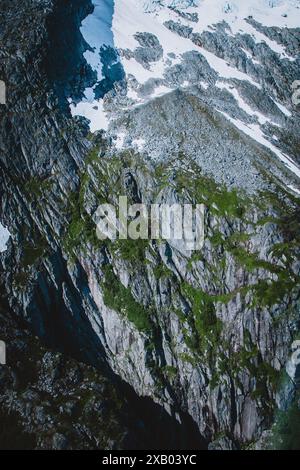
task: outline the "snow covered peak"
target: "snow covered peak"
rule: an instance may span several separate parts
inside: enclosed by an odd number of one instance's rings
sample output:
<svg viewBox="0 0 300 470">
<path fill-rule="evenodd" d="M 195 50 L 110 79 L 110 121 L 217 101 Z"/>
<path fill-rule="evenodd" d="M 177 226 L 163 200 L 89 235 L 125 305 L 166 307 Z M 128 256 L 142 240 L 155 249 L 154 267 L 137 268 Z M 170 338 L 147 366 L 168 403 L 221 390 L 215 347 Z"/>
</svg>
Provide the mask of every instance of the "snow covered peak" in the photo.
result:
<svg viewBox="0 0 300 470">
<path fill-rule="evenodd" d="M 287 30 L 282 35 L 280 28 L 298 28 L 300 24 L 300 0 L 115 0 L 111 2 L 94 0 L 95 10 L 83 23 L 81 31 L 90 48 L 85 54 L 88 63 L 97 72 L 98 82 L 86 90 L 84 99 L 77 106 L 71 105 L 72 113 L 88 117 L 92 132 L 103 128 L 116 137 L 116 149 L 137 142 L 146 142 L 145 147 L 149 147 L 146 134 L 128 135 L 128 129 L 122 128 L 115 131 L 122 114 L 127 114 L 174 90 L 185 90 L 194 87 L 202 90 L 203 100 L 207 99 L 212 107 L 239 130 L 277 156 L 294 175 L 300 178 L 300 169 L 278 146 L 278 129 L 288 126 L 288 119 L 292 119 L 290 78 L 297 75 L 297 40 L 293 40 L 295 33 Z M 102 80 L 107 80 L 104 71 L 118 70 L 119 85 L 112 84 L 111 93 L 105 93 L 102 100 L 96 93 Z M 116 60 L 102 67 L 103 49 L 107 47 L 112 48 L 116 51 Z M 277 79 L 273 79 L 275 69 Z"/>
<path fill-rule="evenodd" d="M 201 1 L 202 0 L 144 0 L 143 3 L 143 7 L 145 12 L 153 12 L 164 7 L 180 9 L 185 9 L 190 7 L 194 7 L 198 6 Z"/>
</svg>

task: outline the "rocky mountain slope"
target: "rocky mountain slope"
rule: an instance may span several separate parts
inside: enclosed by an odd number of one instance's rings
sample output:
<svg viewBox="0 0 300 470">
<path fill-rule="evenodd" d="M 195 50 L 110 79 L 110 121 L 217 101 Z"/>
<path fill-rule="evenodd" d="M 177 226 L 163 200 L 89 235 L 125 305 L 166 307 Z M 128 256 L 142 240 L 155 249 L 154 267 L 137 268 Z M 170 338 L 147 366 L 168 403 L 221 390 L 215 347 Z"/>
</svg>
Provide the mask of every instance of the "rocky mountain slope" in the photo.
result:
<svg viewBox="0 0 300 470">
<path fill-rule="evenodd" d="M 292 85 L 299 77 L 299 28 L 300 4 L 296 1 L 271 2 L 263 0 L 224 2 L 207 0 L 197 1 L 157 1 L 117 0 L 104 16 L 109 18 L 109 30 L 113 32 L 113 41 L 107 34 L 100 34 L 106 22 L 100 23 L 102 2 L 95 2 L 95 11 L 84 20 L 81 31 L 90 48 L 84 55 L 91 67 L 97 70 L 96 84 L 86 87 L 83 100 L 73 102 L 71 106 L 72 113 L 83 115 L 91 120 L 90 129 L 108 128 L 117 150 L 132 147 L 148 155 L 158 161 L 183 149 L 189 158 L 195 159 L 202 169 L 220 182 L 254 191 L 264 185 L 253 168 L 252 160 L 258 160 L 248 150 L 246 159 L 242 149 L 236 148 L 233 156 L 217 146 L 218 139 L 226 140 L 217 132 L 211 133 L 215 151 L 207 156 L 199 141 L 198 114 L 190 110 L 189 103 L 185 104 L 185 96 L 197 96 L 197 101 L 206 105 L 224 125 L 238 130 L 258 144 L 266 158 L 259 158 L 259 163 L 282 179 L 288 187 L 297 193 L 300 173 L 298 158 L 297 139 L 299 132 L 299 117 L 296 106 L 292 103 Z M 159 108 L 167 100 L 164 111 L 167 115 L 167 127 L 159 113 L 152 110 L 159 96 Z M 100 90 L 113 80 L 119 84 L 111 91 L 102 96 Z M 182 92 L 181 102 L 177 103 L 177 97 L 167 97 L 174 90 Z M 118 56 L 112 54 L 113 47 L 118 50 Z M 187 115 L 181 119 L 182 107 Z M 221 158 L 216 162 L 216 152 Z"/>
<path fill-rule="evenodd" d="M 25 322 L 20 322 L 4 303 L 1 307 L 0 318 L 0 335 L 7 345 L 8 366 L 0 369 L 1 394 L 0 399 L 0 449 L 41 449 L 64 450 L 83 449 L 87 450 L 104 449 L 109 450 L 132 449 L 156 449 L 162 445 L 167 449 L 190 448 L 196 442 L 197 430 L 191 435 L 193 428 L 184 429 L 165 412 L 147 400 L 141 399 L 123 383 L 114 376 L 104 371 L 100 371 L 69 356 L 43 347 L 27 328 Z"/>
<path fill-rule="evenodd" d="M 89 0 L 27 0 L 23 2 L 1 0 L 0 73 L 7 86 L 7 105 L 0 105 L 1 119 L 0 149 L 1 223 L 11 234 L 6 250 L 0 254 L 0 279 L 8 311 L 13 310 L 20 333 L 23 320 L 34 334 L 59 355 L 29 349 L 28 355 L 39 358 L 35 400 L 38 405 L 45 385 L 61 360 L 64 364 L 46 399 L 56 405 L 60 395 L 82 394 L 91 379 L 91 402 L 81 408 L 65 432 L 55 431 L 78 447 L 141 447 L 149 445 L 147 433 L 155 425 L 148 417 L 164 415 L 162 430 L 178 427 L 177 445 L 229 449 L 282 445 L 277 425 L 265 443 L 266 432 L 272 427 L 278 409 L 288 418 L 297 405 L 297 369 L 290 376 L 285 372 L 293 341 L 299 334 L 299 194 L 298 161 L 299 109 L 291 101 L 291 85 L 299 72 L 299 31 L 294 24 L 261 24 L 252 17 L 228 24 L 216 15 L 213 29 L 199 20 L 203 2 L 139 2 L 115 0 L 113 22 L 114 42 L 103 49 L 98 70 L 87 62 L 87 51 L 94 53 L 80 32 L 81 22 L 95 11 Z M 173 242 L 138 240 L 99 241 L 96 235 L 96 211 L 100 202 L 117 203 L 119 195 L 126 195 L 132 203 L 191 202 L 205 204 L 205 243 L 201 252 L 187 253 Z M 122 380 L 130 386 L 116 415 L 108 405 L 113 430 L 104 429 L 100 407 L 108 393 L 119 394 Z M 17 395 L 12 409 L 27 433 L 49 430 L 43 423 L 33 424 L 24 412 L 32 392 L 30 385 L 21 398 Z M 41 413 L 51 418 L 51 437 L 29 444 L 40 447 L 57 446 L 53 430 L 63 425 L 46 404 Z M 135 423 L 141 409 L 137 395 L 145 398 L 154 411 L 143 417 L 147 435 L 137 437 Z M 117 33 L 122 14 L 126 19 L 128 44 Z M 6 377 L 0 402 L 5 414 L 10 386 Z M 90 405 L 100 410 L 96 423 L 90 423 L 87 411 Z M 89 443 L 77 430 L 79 422 L 96 441 Z M 68 379 L 74 368 L 85 376 L 75 384 Z M 62 353 L 96 367 L 85 370 Z M 233 15 L 232 2 L 227 2 L 224 14 Z M 121 434 L 115 445 L 110 439 L 116 430 Z M 278 2 L 290 5 L 297 14 L 298 2 Z M 123 441 L 128 428 L 131 439 Z M 165 442 L 166 447 L 173 447 L 175 442 Z M 129 402 L 133 415 L 125 410 Z M 190 441 L 181 441 L 185 433 Z M 133 16 L 130 7 L 137 7 Z"/>
</svg>

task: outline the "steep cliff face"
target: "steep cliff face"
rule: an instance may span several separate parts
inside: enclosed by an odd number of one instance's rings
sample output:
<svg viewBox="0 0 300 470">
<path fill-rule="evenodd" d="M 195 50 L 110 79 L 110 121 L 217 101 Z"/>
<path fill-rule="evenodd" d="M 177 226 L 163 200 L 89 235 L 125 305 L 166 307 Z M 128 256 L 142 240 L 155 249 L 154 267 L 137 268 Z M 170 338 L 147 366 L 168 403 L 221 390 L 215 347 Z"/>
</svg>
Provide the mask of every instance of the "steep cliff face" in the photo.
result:
<svg viewBox="0 0 300 470">
<path fill-rule="evenodd" d="M 245 134 L 227 115 L 233 112 L 251 128 L 257 118 L 242 115 L 231 96 L 233 88 L 243 89 L 252 106 L 260 92 L 232 77 L 218 87 L 218 73 L 196 53 L 185 51 L 181 71 L 170 68 L 161 85 L 169 84 L 169 93 L 153 98 L 135 82 L 136 100 L 129 102 L 128 92 L 134 81 L 129 75 L 111 84 L 112 89 L 104 96 L 104 107 L 112 118 L 107 131 L 91 134 L 85 118 L 71 117 L 66 97 L 78 101 L 83 91 L 97 80 L 82 55 L 87 46 L 79 32 L 80 21 L 92 10 L 89 1 L 63 2 L 27 0 L 23 2 L 4 2 L 0 77 L 7 83 L 7 104 L 1 106 L 1 222 L 11 234 L 7 250 L 0 255 L 1 283 L 10 306 L 47 345 L 103 369 L 110 378 L 111 371 L 131 386 L 138 395 L 149 398 L 181 424 L 181 430 L 199 431 L 195 445 L 201 448 L 210 443 L 210 448 L 239 448 L 254 444 L 272 425 L 276 407 L 287 408 L 295 394 L 296 386 L 285 372 L 293 340 L 299 333 L 299 203 L 296 174 L 271 148 Z M 96 236 L 96 209 L 102 201 L 116 204 L 121 195 L 126 195 L 131 203 L 202 203 L 205 207 L 205 242 L 202 251 L 187 252 L 175 242 L 139 240 L 100 241 Z M 279 79 L 273 83 L 267 71 L 274 67 L 285 78 L 295 79 L 300 62 L 277 58 L 264 48 L 245 43 L 241 34 L 239 47 L 254 47 L 261 60 L 266 60 L 261 86 L 269 93 L 260 109 L 289 131 L 289 139 L 276 127 L 282 140 L 277 149 L 280 155 L 296 155 L 299 118 L 296 108 L 289 117 L 270 108 L 274 89 L 280 94 L 283 104 L 288 102 L 288 92 Z M 203 32 L 197 39 L 203 49 L 214 47 L 228 62 L 238 60 L 231 45 L 226 48 L 221 26 L 211 36 Z M 160 45 L 142 31 L 138 39 L 142 49 L 133 53 L 145 62 L 161 59 Z M 295 30 L 263 30 L 293 52 L 298 39 Z M 257 70 L 244 61 L 243 73 L 261 77 Z M 264 124 L 265 138 L 274 132 L 274 123 Z M 213 87 L 206 92 L 199 84 L 205 76 Z M 63 31 L 54 29 L 69 22 L 71 26 Z M 169 28 L 183 35 L 176 25 L 168 23 Z M 71 43 L 73 52 L 65 59 Z M 295 161 L 289 160 L 293 170 L 297 167 Z M 121 58 L 131 52 L 119 51 Z M 187 78 L 189 87 L 180 86 Z"/>
<path fill-rule="evenodd" d="M 125 399 L 119 388 L 98 371 L 87 365 L 78 362 L 60 353 L 46 351 L 20 321 L 15 318 L 6 305 L 0 313 L 1 322 L 0 327 L 1 340 L 8 344 L 7 356 L 9 361 L 9 367 L 1 367 L 0 373 L 1 393 L 0 402 L 1 408 L 0 449 L 91 449 L 100 448 L 105 449 L 142 448 L 151 444 L 149 432 L 140 416 L 133 410 L 131 402 Z"/>
</svg>

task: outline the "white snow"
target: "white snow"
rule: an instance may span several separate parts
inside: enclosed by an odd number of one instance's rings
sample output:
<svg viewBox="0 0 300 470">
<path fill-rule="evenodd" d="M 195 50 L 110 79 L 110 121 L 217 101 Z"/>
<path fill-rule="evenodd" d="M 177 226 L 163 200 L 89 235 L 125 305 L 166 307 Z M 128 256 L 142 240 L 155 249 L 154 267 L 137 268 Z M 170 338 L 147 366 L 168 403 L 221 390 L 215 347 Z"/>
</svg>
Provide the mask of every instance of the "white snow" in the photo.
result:
<svg viewBox="0 0 300 470">
<path fill-rule="evenodd" d="M 87 61 L 93 69 L 97 71 L 99 81 L 102 77 L 102 65 L 99 54 L 101 46 L 106 45 L 113 46 L 113 35 L 111 29 L 111 21 L 113 9 L 113 2 L 110 0 L 93 0 L 92 2 L 95 8 L 93 14 L 87 16 L 83 21 L 80 30 L 85 40 L 92 50 L 93 51 L 86 51 L 84 55 Z"/>
<path fill-rule="evenodd" d="M 134 36 L 138 32 L 149 32 L 157 37 L 163 49 L 163 56 L 161 60 L 151 63 L 149 69 L 137 62 L 135 58 L 126 58 L 121 55 L 120 59 L 127 78 L 133 77 L 138 83 L 133 86 L 128 86 L 128 95 L 137 105 L 168 92 L 172 89 L 163 85 L 156 87 L 152 95 L 141 97 L 138 93 L 139 87 L 151 79 L 163 79 L 165 70 L 171 63 L 181 63 L 183 53 L 195 50 L 204 56 L 212 69 L 219 74 L 219 85 L 231 92 L 241 108 L 251 116 L 256 116 L 260 125 L 270 121 L 267 117 L 254 110 L 242 99 L 237 90 L 222 82 L 222 79 L 236 79 L 249 82 L 261 90 L 261 86 L 250 77 L 231 66 L 225 61 L 202 47 L 198 47 L 189 39 L 181 37 L 164 26 L 165 21 L 172 20 L 191 27 L 195 33 L 214 29 L 215 24 L 225 21 L 229 24 L 228 34 L 234 36 L 240 33 L 250 34 L 257 43 L 264 42 L 282 58 L 293 59 L 288 57 L 284 47 L 255 29 L 247 20 L 250 16 L 263 25 L 294 28 L 300 26 L 300 0 L 235 0 L 231 1 L 215 0 L 93 0 L 95 11 L 82 22 L 81 32 L 92 50 L 85 53 L 86 58 L 93 69 L 97 71 L 98 81 L 102 78 L 102 66 L 99 55 L 100 47 L 105 44 L 121 49 L 133 50 L 140 45 Z M 91 130 L 108 129 L 109 119 L 104 110 L 103 101 L 95 101 L 93 88 L 88 88 L 85 92 L 85 98 L 77 106 L 71 104 L 72 115 L 83 115 L 91 121 Z M 198 14 L 198 22 L 192 22 L 179 16 L 171 7 L 175 7 L 187 12 Z M 274 101 L 277 106 L 287 117 L 291 116 L 290 111 L 280 103 Z M 248 51 L 244 50 L 248 58 L 257 62 Z M 208 84 L 201 82 L 201 86 L 207 90 Z M 264 139 L 262 131 L 259 139 Z M 182 87 L 189 86 L 185 82 Z"/>
<path fill-rule="evenodd" d="M 158 78 L 163 78 L 163 68 L 159 67 L 157 63 L 149 70 L 145 68 L 133 58 L 129 59 L 124 58 L 123 57 L 121 61 L 127 76 L 131 75 L 136 78 L 139 83 L 142 84 L 146 83 L 149 79 L 153 77 Z"/>
<path fill-rule="evenodd" d="M 129 86 L 128 89 L 127 93 L 127 97 L 135 101 L 136 102 L 141 101 L 136 90 Z"/>
<path fill-rule="evenodd" d="M 97 72 L 97 78 L 99 82 L 102 78 L 102 65 L 100 55 L 100 50 L 102 46 L 113 46 L 112 22 L 113 4 L 112 0 L 93 0 L 94 12 L 83 20 L 80 30 L 86 42 L 92 50 L 86 51 L 84 55 L 87 61 L 93 70 Z M 70 103 L 70 109 L 73 116 L 78 115 L 83 116 L 90 120 L 90 128 L 92 132 L 102 129 L 107 130 L 109 122 L 103 108 L 103 100 L 95 100 L 94 88 L 87 88 L 84 93 L 86 97 L 77 105 Z"/>
<path fill-rule="evenodd" d="M 272 99 L 273 101 L 276 105 L 281 111 L 284 114 L 288 117 L 291 117 L 292 115 L 292 114 L 285 106 L 273 99 Z"/>
<path fill-rule="evenodd" d="M 279 54 L 282 58 L 294 59 L 288 56 L 283 46 L 275 41 L 270 39 L 262 33 L 256 30 L 247 20 L 250 17 L 266 26 L 273 26 L 295 28 L 299 27 L 300 21 L 300 4 L 299 0 L 238 0 L 231 1 L 213 0 L 181 0 L 176 1 L 168 0 L 154 0 L 150 1 L 144 1 L 144 10 L 156 14 L 161 22 L 171 20 L 176 21 L 180 21 L 182 24 L 192 26 L 195 33 L 201 33 L 206 30 L 211 30 L 215 24 L 225 21 L 229 26 L 233 36 L 239 33 L 245 33 L 250 34 L 256 43 L 264 42 L 275 52 Z M 175 6 L 179 8 L 184 9 L 191 13 L 197 13 L 199 18 L 198 23 L 192 23 L 177 16 L 174 11 L 166 8 L 168 6 Z M 149 9 L 149 3 L 153 6 Z"/>
<path fill-rule="evenodd" d="M 156 87 L 153 95 L 151 96 L 154 98 L 161 96 L 168 93 L 172 91 L 172 88 L 163 85 L 159 85 L 161 86 Z"/>
<path fill-rule="evenodd" d="M 203 81 L 200 82 L 201 87 L 205 89 L 206 91 L 209 87 L 209 84 Z"/>
<path fill-rule="evenodd" d="M 199 32 L 206 30 L 212 25 L 225 20 L 229 25 L 233 33 L 239 32 L 245 27 L 244 20 L 251 16 L 257 21 L 266 26 L 272 26 L 294 28 L 299 27 L 300 4 L 299 0 L 234 0 L 232 1 L 218 0 L 139 0 L 143 2 L 145 11 L 157 12 L 161 15 L 161 8 L 163 8 L 165 17 L 170 15 L 174 15 L 174 11 L 170 11 L 165 7 L 174 6 L 178 8 L 185 9 L 190 12 L 197 12 L 199 16 L 199 20 L 197 28 Z M 152 4 L 152 8 L 149 8 L 149 4 Z"/>
<path fill-rule="evenodd" d="M 224 116 L 240 130 L 253 139 L 270 150 L 285 164 L 287 168 L 299 178 L 300 178 L 300 168 L 286 155 L 281 152 L 276 146 L 269 142 L 258 124 L 246 124 L 238 119 L 234 119 L 226 113 L 222 111 L 217 110 Z"/>
<path fill-rule="evenodd" d="M 142 4 L 136 0 L 115 0 L 115 9 L 113 19 L 113 25 L 114 43 L 117 48 L 134 50 L 139 45 L 134 36 L 137 32 L 149 32 L 155 35 L 163 48 L 164 54 L 163 59 L 152 65 L 149 71 L 137 63 L 135 59 L 126 59 L 122 58 L 121 61 L 126 73 L 134 76 L 140 83 L 144 83 L 150 78 L 163 78 L 164 70 L 169 60 L 168 54 L 172 53 L 176 55 L 177 60 L 181 57 L 183 53 L 194 50 L 200 52 L 206 59 L 211 67 L 224 78 L 234 78 L 248 81 L 258 87 L 261 87 L 247 75 L 230 66 L 227 62 L 201 47 L 196 46 L 190 39 L 181 37 L 164 26 L 164 21 L 174 17 L 175 13 L 170 10 L 161 10 L 156 14 L 145 13 Z M 207 10 L 205 14 L 209 16 L 211 6 L 206 5 Z M 189 11 L 196 11 L 193 7 Z"/>
<path fill-rule="evenodd" d="M 164 58 L 160 65 L 161 68 L 165 60 L 171 60 L 167 57 L 167 53 L 182 54 L 185 52 L 198 49 L 190 40 L 180 37 L 166 28 L 161 22 L 164 19 L 160 16 L 155 16 L 144 12 L 142 3 L 136 0 L 115 0 L 115 7 L 113 19 L 113 25 L 114 43 L 117 48 L 133 50 L 140 45 L 134 36 L 137 32 L 148 32 L 154 34 L 160 42 L 164 50 Z"/>
<path fill-rule="evenodd" d="M 144 139 L 140 138 L 138 139 L 134 139 L 132 142 L 133 146 L 137 148 L 140 152 L 141 151 L 144 149 L 146 143 Z"/>
<path fill-rule="evenodd" d="M 297 194 L 300 195 L 300 190 L 294 186 L 292 185 L 287 185 L 288 188 Z"/>
<path fill-rule="evenodd" d="M 119 150 L 121 150 L 124 146 L 124 141 L 126 137 L 126 133 L 124 132 L 120 132 L 116 137 L 115 143 L 114 143 L 116 148 Z"/>
<path fill-rule="evenodd" d="M 268 118 L 258 111 L 253 109 L 246 103 L 238 92 L 235 87 L 226 83 L 218 81 L 215 85 L 221 89 L 225 89 L 234 96 L 240 108 L 249 115 L 257 117 L 259 123 L 263 125 L 267 122 L 271 122 L 269 118 Z"/>
<path fill-rule="evenodd" d="M 72 115 L 74 116 L 78 115 L 83 116 L 90 120 L 90 127 L 91 133 L 101 129 L 108 130 L 109 120 L 104 110 L 103 103 L 103 99 L 100 100 L 95 100 L 91 102 L 87 100 L 85 100 L 76 105 L 72 104 L 70 107 Z"/>
<path fill-rule="evenodd" d="M 199 47 L 198 50 L 207 60 L 211 68 L 215 70 L 221 77 L 229 79 L 237 79 L 243 81 L 247 81 L 261 90 L 261 86 L 250 77 L 246 74 L 232 67 L 224 60 L 218 57 L 212 53 L 204 49 Z"/>
<path fill-rule="evenodd" d="M 10 237 L 11 236 L 9 231 L 3 226 L 1 222 L 0 223 L 0 253 L 4 252 L 7 248 L 7 243 Z"/>
</svg>

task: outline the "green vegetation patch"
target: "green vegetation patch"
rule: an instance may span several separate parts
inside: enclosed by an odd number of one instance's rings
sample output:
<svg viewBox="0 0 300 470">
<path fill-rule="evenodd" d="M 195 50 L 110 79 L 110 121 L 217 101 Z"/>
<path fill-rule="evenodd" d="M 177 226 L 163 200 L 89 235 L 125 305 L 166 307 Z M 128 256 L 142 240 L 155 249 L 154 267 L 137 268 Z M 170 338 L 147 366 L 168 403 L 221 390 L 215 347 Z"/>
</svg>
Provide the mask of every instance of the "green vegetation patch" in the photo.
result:
<svg viewBox="0 0 300 470">
<path fill-rule="evenodd" d="M 242 191 L 237 191 L 236 189 L 228 190 L 225 185 L 217 184 L 214 180 L 200 174 L 198 168 L 192 165 L 192 171 L 190 172 L 181 171 L 176 174 L 175 183 L 179 191 L 187 190 L 197 204 L 205 204 L 213 214 L 232 217 L 242 219 L 244 216 L 249 205 L 250 201 Z"/>
<path fill-rule="evenodd" d="M 81 207 L 80 200 L 80 193 L 70 193 L 68 204 L 69 204 L 70 221 L 63 239 L 63 245 L 70 258 L 73 259 L 77 250 L 81 249 L 81 250 L 85 251 L 88 243 L 89 243 L 100 248 L 104 245 L 97 237 L 96 230 L 96 225 L 89 214 Z"/>
<path fill-rule="evenodd" d="M 53 184 L 51 180 L 40 177 L 35 176 L 27 180 L 24 185 L 24 189 L 26 193 L 31 200 L 35 199 L 36 200 L 40 199 L 43 196 L 44 192 L 51 190 Z"/>
<path fill-rule="evenodd" d="M 183 292 L 190 302 L 193 316 L 193 327 L 195 334 L 191 337 L 186 337 L 186 341 L 189 348 L 194 352 L 210 356 L 209 360 L 214 361 L 221 336 L 223 325 L 220 319 L 217 318 L 215 308 L 215 302 L 219 299 L 193 287 L 187 283 L 183 283 L 182 288 Z"/>
<path fill-rule="evenodd" d="M 134 298 L 130 289 L 125 287 L 116 276 L 110 266 L 106 266 L 104 270 L 104 279 L 102 283 L 102 286 L 104 298 L 104 303 L 109 307 L 127 317 L 129 321 L 133 323 L 138 330 L 144 332 L 148 333 L 152 331 L 152 327 L 150 319 L 150 310 L 138 303 Z"/>
<path fill-rule="evenodd" d="M 146 250 L 149 245 L 149 241 L 140 239 L 136 240 L 126 239 L 128 240 L 118 240 L 110 243 L 110 247 L 113 253 L 118 253 L 124 260 L 136 263 L 140 263 L 144 264 L 146 262 L 145 258 L 145 254 Z"/>
<path fill-rule="evenodd" d="M 270 440 L 270 448 L 278 450 L 300 450 L 300 408 L 299 404 L 300 400 L 300 392 L 298 391 L 294 400 L 290 407 L 286 411 L 281 410 L 277 410 Z"/>
</svg>

